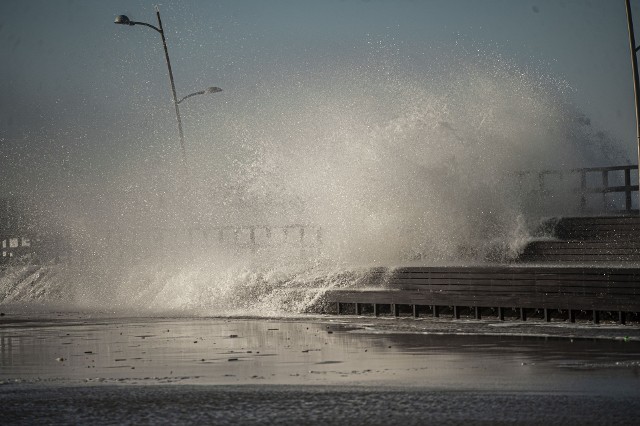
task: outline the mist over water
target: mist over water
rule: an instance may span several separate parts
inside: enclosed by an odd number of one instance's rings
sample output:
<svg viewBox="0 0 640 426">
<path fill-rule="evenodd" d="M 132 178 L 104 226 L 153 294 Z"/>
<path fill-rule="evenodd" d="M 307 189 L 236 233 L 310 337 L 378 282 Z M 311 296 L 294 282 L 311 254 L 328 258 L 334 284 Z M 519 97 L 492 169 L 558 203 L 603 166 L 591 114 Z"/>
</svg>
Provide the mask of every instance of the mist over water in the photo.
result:
<svg viewBox="0 0 640 426">
<path fill-rule="evenodd" d="M 47 198 L 38 193 L 32 209 L 39 212 L 46 230 L 59 229 L 71 239 L 72 255 L 58 265 L 15 265 L 2 274 L 0 302 L 8 304 L 38 303 L 112 310 L 125 313 L 170 312 L 221 315 L 281 315 L 303 312 L 320 302 L 324 289 L 363 285 L 371 267 L 417 264 L 434 265 L 506 262 L 517 256 L 539 215 L 572 214 L 579 205 L 569 196 L 559 197 L 542 206 L 536 193 L 516 184 L 515 171 L 561 169 L 629 163 L 618 143 L 597 130 L 571 103 L 571 86 L 536 69 L 523 69 L 497 54 L 442 51 L 418 58 L 374 51 L 364 61 L 314 64 L 312 72 L 266 73 L 263 85 L 226 89 L 242 100 L 214 121 L 199 116 L 188 123 L 188 176 L 184 177 L 177 151 L 168 150 L 145 164 L 121 165 L 89 183 L 78 182 Z"/>
</svg>

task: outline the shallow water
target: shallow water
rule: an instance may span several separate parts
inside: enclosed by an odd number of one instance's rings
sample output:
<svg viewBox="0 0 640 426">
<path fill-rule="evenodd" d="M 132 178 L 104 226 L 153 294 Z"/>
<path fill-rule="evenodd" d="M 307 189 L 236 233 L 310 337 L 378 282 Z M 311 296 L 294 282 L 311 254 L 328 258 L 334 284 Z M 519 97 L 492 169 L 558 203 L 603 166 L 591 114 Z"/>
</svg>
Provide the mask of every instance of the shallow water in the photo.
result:
<svg viewBox="0 0 640 426">
<path fill-rule="evenodd" d="M 29 322 L 5 322 L 0 333 L 0 379 L 5 383 L 133 383 L 158 384 L 162 383 L 328 385 L 344 384 L 425 387 L 430 389 L 544 391 L 632 394 L 640 394 L 640 341 L 519 336 L 512 331 L 503 335 L 456 335 L 418 331 L 415 327 L 427 327 L 430 322 L 354 319 L 326 318 L 320 321 L 252 319 L 113 319 L 67 318 Z M 580 334 L 579 326 L 571 331 Z"/>
<path fill-rule="evenodd" d="M 422 424 L 429 422 L 519 423 L 524 424 L 610 423 L 633 424 L 640 412 L 640 340 L 611 338 L 617 333 L 638 334 L 638 327 L 527 324 L 528 329 L 556 329 L 561 337 L 520 335 L 520 325 L 487 321 L 448 321 L 352 317 L 334 317 L 286 319 L 194 318 L 106 318 L 74 313 L 23 316 L 8 314 L 0 319 L 0 401 L 4 420 L 12 424 L 55 423 L 130 424 L 151 423 L 282 424 L 318 423 L 327 424 Z M 470 329 L 480 333 L 485 329 L 497 329 L 496 335 L 469 334 Z"/>
</svg>

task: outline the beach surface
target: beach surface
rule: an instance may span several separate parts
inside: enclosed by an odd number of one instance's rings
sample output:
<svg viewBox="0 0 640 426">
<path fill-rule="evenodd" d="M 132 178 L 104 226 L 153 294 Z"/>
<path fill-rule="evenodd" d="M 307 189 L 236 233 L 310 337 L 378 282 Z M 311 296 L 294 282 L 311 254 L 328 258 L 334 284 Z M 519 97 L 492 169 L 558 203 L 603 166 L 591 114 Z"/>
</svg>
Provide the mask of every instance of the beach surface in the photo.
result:
<svg viewBox="0 0 640 426">
<path fill-rule="evenodd" d="M 76 313 L 7 314 L 0 318 L 0 399 L 5 419 L 22 425 L 44 419 L 56 423 L 138 423 L 142 421 L 162 423 L 214 421 L 218 423 L 269 424 L 317 423 L 376 424 L 401 421 L 407 424 L 423 424 L 427 421 L 509 423 L 603 423 L 634 424 L 640 414 L 640 329 L 636 326 L 519 322 L 356 317 L 240 318 L 114 318 Z"/>
</svg>

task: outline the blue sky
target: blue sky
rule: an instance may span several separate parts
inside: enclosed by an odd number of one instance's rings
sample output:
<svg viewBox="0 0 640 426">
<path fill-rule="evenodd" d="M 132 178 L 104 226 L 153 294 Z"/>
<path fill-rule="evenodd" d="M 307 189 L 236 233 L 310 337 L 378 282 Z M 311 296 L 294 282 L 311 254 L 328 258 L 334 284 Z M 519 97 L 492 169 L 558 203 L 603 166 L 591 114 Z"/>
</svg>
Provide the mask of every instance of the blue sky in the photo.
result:
<svg viewBox="0 0 640 426">
<path fill-rule="evenodd" d="M 206 134 L 223 135 L 225 140 L 237 139 L 248 124 L 274 121 L 265 111 L 277 109 L 277 105 L 295 103 L 293 86 L 313 83 L 320 99 L 324 96 L 322 87 L 332 88 L 331 72 L 357 72 L 367 66 L 369 72 L 403 73 L 394 63 L 411 68 L 412 75 L 424 75 L 425 79 L 439 67 L 428 61 L 472 55 L 499 57 L 519 68 L 532 70 L 550 80 L 562 82 L 560 91 L 599 129 L 611 136 L 635 163 L 635 124 L 624 1 L 497 0 L 369 1 L 232 0 L 160 2 L 179 96 L 210 86 L 222 86 L 224 93 L 190 99 L 182 108 L 190 155 L 197 156 Z M 0 164 L 5 175 L 0 190 L 4 194 L 15 179 L 29 179 L 28 165 L 38 164 L 60 178 L 60 170 L 96 170 L 96 181 L 130 162 L 148 161 L 150 152 L 178 155 L 175 124 L 163 52 L 158 35 L 149 28 L 114 26 L 114 16 L 125 13 L 132 19 L 155 24 L 154 1 L 71 1 L 3 0 L 0 5 Z M 640 26 L 640 3 L 633 6 Z"/>
</svg>

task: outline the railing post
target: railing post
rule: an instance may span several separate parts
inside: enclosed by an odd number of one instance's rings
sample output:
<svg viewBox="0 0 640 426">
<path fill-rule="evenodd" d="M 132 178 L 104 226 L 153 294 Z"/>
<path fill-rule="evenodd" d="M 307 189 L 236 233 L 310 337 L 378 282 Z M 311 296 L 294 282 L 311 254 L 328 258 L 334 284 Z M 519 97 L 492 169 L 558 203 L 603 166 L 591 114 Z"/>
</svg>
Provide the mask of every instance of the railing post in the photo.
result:
<svg viewBox="0 0 640 426">
<path fill-rule="evenodd" d="M 625 211 L 630 212 L 632 208 L 632 201 L 631 178 L 631 170 L 632 169 L 629 168 L 625 169 Z"/>
<path fill-rule="evenodd" d="M 580 189 L 581 193 L 580 208 L 581 212 L 585 212 L 586 208 L 586 190 L 587 186 L 586 181 L 586 173 L 585 169 L 580 171 L 581 175 L 581 180 L 580 185 L 581 185 Z"/>
<path fill-rule="evenodd" d="M 545 194 L 545 183 L 544 178 L 545 172 L 539 172 L 538 177 L 539 189 L 540 193 L 540 197 L 543 197 Z"/>
<path fill-rule="evenodd" d="M 608 186 L 609 188 L 608 170 L 602 170 L 601 174 L 602 176 L 602 181 L 603 189 L 602 193 L 603 207 L 605 211 L 607 210 L 607 206 L 606 197 Z"/>
</svg>

